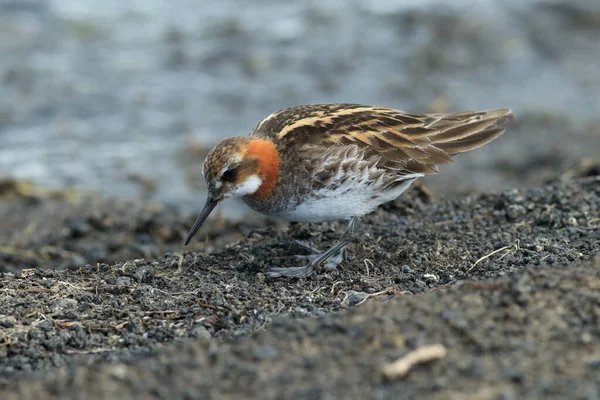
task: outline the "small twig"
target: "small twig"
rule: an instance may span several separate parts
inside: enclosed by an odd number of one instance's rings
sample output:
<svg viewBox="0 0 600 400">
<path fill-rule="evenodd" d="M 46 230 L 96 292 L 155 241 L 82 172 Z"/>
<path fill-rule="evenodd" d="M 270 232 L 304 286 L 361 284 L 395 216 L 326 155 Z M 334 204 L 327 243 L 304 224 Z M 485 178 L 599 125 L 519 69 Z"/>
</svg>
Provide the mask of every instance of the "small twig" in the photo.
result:
<svg viewBox="0 0 600 400">
<path fill-rule="evenodd" d="M 366 269 L 366 275 L 369 276 L 369 267 L 375 268 L 374 267 L 374 263 L 369 259 L 364 259 L 363 261 L 365 265 Z"/>
<path fill-rule="evenodd" d="M 131 262 L 127 261 L 121 266 L 121 271 L 124 275 L 126 273 L 126 269 L 129 265 L 130 263 Z"/>
<path fill-rule="evenodd" d="M 503 247 L 499 249 L 495 250 L 488 254 L 483 256 L 476 261 L 467 271 L 468 272 L 469 272 L 475 268 L 480 262 L 485 260 L 487 259 L 493 255 L 499 253 L 499 252 L 507 250 L 517 246 L 516 244 L 512 244 Z"/>
<path fill-rule="evenodd" d="M 122 329 L 129 324 L 130 324 L 130 321 L 125 321 L 121 323 L 116 325 L 115 328 L 115 329 L 120 330 Z"/>
<path fill-rule="evenodd" d="M 365 302 L 368 299 L 372 297 L 378 296 L 384 294 L 389 294 L 396 293 L 398 292 L 394 289 L 390 288 L 386 288 L 386 289 L 379 292 L 369 294 L 362 299 L 362 300 L 355 304 L 355 306 L 358 306 Z"/>
<path fill-rule="evenodd" d="M 414 350 L 394 362 L 387 364 L 382 367 L 382 374 L 389 380 L 393 380 L 405 377 L 410 371 L 416 365 L 430 362 L 444 358 L 447 354 L 447 348 L 441 344 L 434 344 L 421 347 Z"/>
<path fill-rule="evenodd" d="M 341 304 L 345 304 L 347 300 L 349 297 L 349 293 L 346 291 L 342 291 L 338 292 L 338 295 L 342 293 L 344 294 L 344 296 L 342 300 L 341 299 Z"/>
<path fill-rule="evenodd" d="M 344 281 L 338 281 L 334 283 L 331 288 L 331 294 L 333 295 L 335 292 L 335 287 L 339 284 L 344 283 Z"/>
<path fill-rule="evenodd" d="M 180 275 L 182 272 L 184 260 L 184 256 L 183 254 L 179 256 L 178 267 L 175 273 L 175 275 Z"/>
<path fill-rule="evenodd" d="M 69 328 L 72 326 L 80 326 L 83 324 L 79 321 L 56 321 L 55 319 L 54 324 L 60 328 Z"/>
</svg>

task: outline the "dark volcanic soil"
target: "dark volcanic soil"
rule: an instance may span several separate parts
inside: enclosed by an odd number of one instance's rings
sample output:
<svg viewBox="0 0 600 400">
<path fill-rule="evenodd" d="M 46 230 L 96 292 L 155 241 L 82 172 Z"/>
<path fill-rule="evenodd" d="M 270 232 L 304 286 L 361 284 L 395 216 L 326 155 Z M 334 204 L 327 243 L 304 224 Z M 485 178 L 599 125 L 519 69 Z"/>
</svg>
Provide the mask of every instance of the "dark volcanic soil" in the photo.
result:
<svg viewBox="0 0 600 400">
<path fill-rule="evenodd" d="M 350 259 L 338 270 L 302 280 L 273 280 L 264 276 L 269 267 L 298 265 L 292 255 L 302 251 L 293 241 L 302 239 L 324 249 L 340 237 L 343 225 L 295 224 L 285 228 L 269 226 L 260 221 L 235 225 L 214 223 L 194 245 L 196 250 L 217 249 L 211 253 L 182 253 L 181 241 L 194 216 L 182 217 L 175 211 L 81 196 L 43 194 L 9 185 L 0 204 L 1 237 L 0 263 L 7 272 L 0 275 L 0 398 L 195 398 L 255 396 L 265 398 L 341 398 L 356 397 L 391 398 L 435 395 L 441 398 L 553 397 L 594 398 L 600 391 L 600 280 L 600 226 L 600 177 L 589 177 L 531 189 L 479 195 L 445 203 L 427 203 L 419 190 L 367 217 L 358 226 L 356 239 L 349 247 Z M 386 382 L 379 367 L 423 345 L 441 343 L 449 350 L 445 358 L 414 369 L 404 380 Z M 63 267 L 67 269 L 19 269 L 21 265 Z"/>
</svg>

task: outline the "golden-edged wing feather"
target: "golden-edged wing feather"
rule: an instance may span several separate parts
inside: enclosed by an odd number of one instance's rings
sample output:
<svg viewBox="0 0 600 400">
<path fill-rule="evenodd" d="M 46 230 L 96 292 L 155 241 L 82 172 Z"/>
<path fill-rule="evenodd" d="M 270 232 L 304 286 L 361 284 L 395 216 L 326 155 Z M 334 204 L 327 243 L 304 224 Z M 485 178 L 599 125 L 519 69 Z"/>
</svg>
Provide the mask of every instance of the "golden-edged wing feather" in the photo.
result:
<svg viewBox="0 0 600 400">
<path fill-rule="evenodd" d="M 292 107 L 273 113 L 258 124 L 251 135 L 267 136 L 279 143 L 293 143 L 297 146 L 304 144 L 309 147 L 354 144 L 364 149 L 370 154 L 375 154 L 381 157 L 380 165 L 385 168 L 395 170 L 402 173 L 437 173 L 437 165 L 450 162 L 453 155 L 475 149 L 491 141 L 504 132 L 503 125 L 515 118 L 510 109 L 505 109 L 452 113 L 415 114 L 387 108 L 355 104 L 316 104 Z"/>
</svg>

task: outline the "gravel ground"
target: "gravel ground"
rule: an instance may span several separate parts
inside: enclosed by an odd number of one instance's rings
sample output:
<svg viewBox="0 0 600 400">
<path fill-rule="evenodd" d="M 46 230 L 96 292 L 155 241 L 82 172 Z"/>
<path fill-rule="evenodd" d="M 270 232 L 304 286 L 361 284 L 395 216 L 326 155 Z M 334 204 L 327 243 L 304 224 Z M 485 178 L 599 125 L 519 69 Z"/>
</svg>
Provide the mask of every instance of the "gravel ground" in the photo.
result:
<svg viewBox="0 0 600 400">
<path fill-rule="evenodd" d="M 475 393 L 492 398 L 501 394 L 530 397 L 590 396 L 598 391 L 597 369 L 600 358 L 599 290 L 600 214 L 600 178 L 594 176 L 557 182 L 545 187 L 477 195 L 446 202 L 429 202 L 425 190 L 414 189 L 404 198 L 364 218 L 349 249 L 351 258 L 338 270 L 302 280 L 276 280 L 265 277 L 269 267 L 298 265 L 292 256 L 300 251 L 294 240 L 306 241 L 323 248 L 334 243 L 343 227 L 336 224 L 294 224 L 287 227 L 250 227 L 246 238 L 218 247 L 211 253 L 168 252 L 165 256 L 105 263 L 88 258 L 86 267 L 61 270 L 32 268 L 0 275 L 0 393 L 2 398 L 174 398 L 239 397 L 246 394 L 266 398 L 293 396 L 303 398 L 346 397 L 355 391 L 377 398 L 434 395 L 444 398 Z M 13 215 L 35 215 L 38 228 L 12 238 L 14 249 L 23 239 L 43 247 L 48 227 L 72 224 L 72 219 L 54 213 L 60 203 L 82 202 L 84 220 L 102 213 L 119 215 L 119 242 L 135 247 L 142 238 L 159 251 L 179 246 L 185 227 L 194 216 L 184 217 L 168 228 L 176 232 L 166 236 L 146 224 L 144 212 L 115 213 L 111 202 L 68 198 L 31 201 L 8 201 Z M 423 345 L 441 342 L 449 350 L 445 359 L 418 368 L 405 379 L 391 384 L 382 379 L 380 365 Z M 53 238 L 54 258 L 91 257 L 84 251 L 90 242 L 102 247 L 115 232 L 92 223 L 88 231 Z M 174 218 L 168 211 L 155 211 L 152 221 Z"/>
</svg>

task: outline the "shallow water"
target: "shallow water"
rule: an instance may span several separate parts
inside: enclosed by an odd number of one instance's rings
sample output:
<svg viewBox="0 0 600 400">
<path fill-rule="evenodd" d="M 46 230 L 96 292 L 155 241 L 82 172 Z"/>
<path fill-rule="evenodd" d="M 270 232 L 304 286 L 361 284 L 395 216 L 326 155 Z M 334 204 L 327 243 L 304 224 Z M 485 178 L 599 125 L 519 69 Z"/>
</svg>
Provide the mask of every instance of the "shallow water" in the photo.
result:
<svg viewBox="0 0 600 400">
<path fill-rule="evenodd" d="M 600 29 L 600 6 L 582 1 L 503 1 L 459 1 L 450 6 L 441 1 L 310 1 L 289 3 L 261 0 L 241 8 L 234 0 L 216 2 L 175 0 L 96 1 L 84 0 L 2 0 L 0 10 L 0 173 L 56 187 L 74 186 L 99 191 L 109 196 L 144 197 L 181 206 L 185 209 L 196 208 L 203 199 L 203 183 L 200 174 L 201 150 L 227 136 L 244 135 L 263 117 L 277 109 L 294 104 L 337 101 L 368 103 L 415 111 L 511 107 L 518 113 L 540 112 L 587 124 L 598 122 L 600 75 L 596 72 L 600 54 L 597 39 Z M 481 157 L 494 157 L 493 150 L 481 150 Z"/>
</svg>

